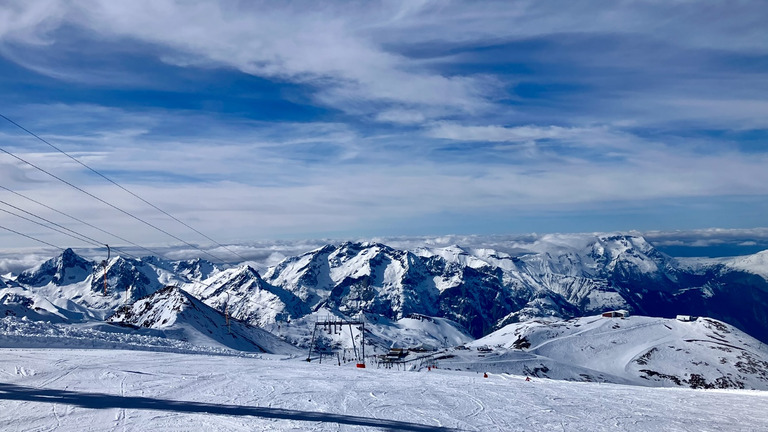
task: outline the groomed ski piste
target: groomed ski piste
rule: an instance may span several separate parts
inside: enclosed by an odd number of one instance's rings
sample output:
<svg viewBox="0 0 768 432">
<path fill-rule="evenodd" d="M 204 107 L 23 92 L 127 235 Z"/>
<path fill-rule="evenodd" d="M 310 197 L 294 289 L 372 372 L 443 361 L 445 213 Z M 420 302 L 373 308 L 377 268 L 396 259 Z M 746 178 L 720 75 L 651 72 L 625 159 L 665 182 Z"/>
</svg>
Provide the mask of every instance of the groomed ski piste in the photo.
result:
<svg viewBox="0 0 768 432">
<path fill-rule="evenodd" d="M 339 365 L 331 361 L 307 363 L 303 355 L 243 353 L 222 347 L 206 347 L 129 332 L 106 331 L 100 326 L 63 326 L 3 318 L 0 348 L 0 430 L 110 431 L 115 430 L 168 431 L 208 430 L 213 431 L 356 431 L 360 430 L 419 431 L 590 431 L 611 430 L 654 431 L 755 431 L 768 429 L 768 392 L 752 390 L 699 390 L 556 380 L 503 373 L 447 370 L 442 367 L 409 371 L 375 367 L 358 368 L 352 363 Z"/>
</svg>

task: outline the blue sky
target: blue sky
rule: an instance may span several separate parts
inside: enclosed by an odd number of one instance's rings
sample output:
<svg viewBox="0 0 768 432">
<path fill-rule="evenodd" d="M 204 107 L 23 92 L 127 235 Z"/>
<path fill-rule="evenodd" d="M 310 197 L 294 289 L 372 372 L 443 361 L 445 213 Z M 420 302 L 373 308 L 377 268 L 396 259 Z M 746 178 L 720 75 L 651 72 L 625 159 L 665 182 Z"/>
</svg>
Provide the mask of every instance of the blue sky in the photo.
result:
<svg viewBox="0 0 768 432">
<path fill-rule="evenodd" d="M 436 1 L 330 2 L 40 0 L 2 2 L 0 15 L 0 112 L 218 241 L 232 243 L 277 239 L 548 232 L 636 231 L 690 231 L 714 227 L 740 230 L 768 226 L 768 5 L 764 2 L 616 1 Z M 0 156 L 0 184 L 145 245 L 165 245 L 175 241 L 116 212 L 5 155 Z M 204 244 L 208 241 L 167 218 L 4 121 L 0 125 L 0 146 L 187 240 Z M 62 246 L 79 246 L 75 241 L 2 212 L 0 224 Z M 0 199 L 53 219 L 58 216 L 2 190 Z M 33 247 L 35 242 L 11 233 L 0 232 L 4 247 Z M 59 218 L 57 222 L 89 234 L 89 229 Z"/>
</svg>

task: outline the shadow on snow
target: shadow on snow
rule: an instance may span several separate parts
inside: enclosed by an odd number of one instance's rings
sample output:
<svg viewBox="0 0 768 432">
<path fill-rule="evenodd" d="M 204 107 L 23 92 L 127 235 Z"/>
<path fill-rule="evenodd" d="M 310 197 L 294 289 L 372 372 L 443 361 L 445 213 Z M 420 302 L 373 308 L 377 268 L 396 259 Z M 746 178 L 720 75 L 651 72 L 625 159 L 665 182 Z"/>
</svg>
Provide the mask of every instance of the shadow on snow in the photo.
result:
<svg viewBox="0 0 768 432">
<path fill-rule="evenodd" d="M 142 397 L 76 392 L 66 390 L 42 389 L 0 383 L 0 399 L 22 401 L 63 404 L 72 405 L 90 409 L 103 409 L 116 408 L 167 411 L 183 413 L 201 413 L 236 416 L 251 416 L 272 419 L 318 422 L 327 422 L 357 426 L 365 426 L 406 431 L 443 432 L 456 431 L 456 429 L 391 420 L 362 417 L 337 414 L 274 408 L 216 404 L 186 401 L 177 401 Z"/>
</svg>

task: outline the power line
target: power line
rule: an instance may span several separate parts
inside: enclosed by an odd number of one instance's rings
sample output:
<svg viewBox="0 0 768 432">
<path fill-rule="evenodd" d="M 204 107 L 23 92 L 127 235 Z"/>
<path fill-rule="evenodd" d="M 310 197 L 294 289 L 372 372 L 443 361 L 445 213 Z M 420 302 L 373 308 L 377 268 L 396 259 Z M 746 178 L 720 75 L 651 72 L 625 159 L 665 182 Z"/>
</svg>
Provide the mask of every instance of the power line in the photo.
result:
<svg viewBox="0 0 768 432">
<path fill-rule="evenodd" d="M 6 227 L 4 226 L 0 226 L 0 229 L 3 229 L 19 235 L 33 240 L 47 245 L 58 249 L 64 251 L 64 250 L 65 249 L 47 242 L 28 235 L 22 233 Z"/>
<path fill-rule="evenodd" d="M 72 234 L 62 231 L 25 217 L 4 209 L 0 209 L 0 211 L 5 212 L 41 226 L 51 229 L 82 241 L 90 242 L 98 246 L 102 245 L 97 241 L 85 235 L 81 234 L 36 215 L 2 201 L 0 201 L 2 203 L 52 224 L 53 224 L 84 238 L 79 238 Z M 58 249 L 64 251 L 65 249 L 50 243 L 1 225 L 0 228 L 16 234 Z M 193 286 L 197 284 L 201 285 L 204 289 L 212 287 L 214 283 L 206 283 L 202 280 L 195 282 L 190 282 Z M 140 260 L 140 258 L 113 247 L 113 249 L 135 259 Z"/>
<path fill-rule="evenodd" d="M 69 236 L 78 240 L 98 246 L 105 244 L 88 236 L 49 220 L 45 218 L 20 208 L 4 201 L 0 200 L 1 203 L 51 224 L 68 232 L 65 232 L 60 230 L 9 211 L 5 209 L 0 209 L 2 211 L 28 221 Z M 118 248 L 113 248 L 123 254 L 136 259 L 140 258 L 127 252 L 119 250 Z"/>
<path fill-rule="evenodd" d="M 137 244 L 116 234 L 109 232 L 76 217 L 56 209 L 32 198 L 1 185 L 0 188 L 39 205 L 64 216 L 95 229 L 101 232 L 114 237 L 129 244 L 146 251 L 155 256 L 162 257 L 162 254 L 159 253 Z M 113 249 L 117 250 L 119 249 L 115 248 Z"/>
<path fill-rule="evenodd" d="M 225 262 L 225 261 L 208 252 L 203 250 L 168 232 L 134 215 L 129 212 L 118 207 L 96 196 L 73 184 L 26 160 L 0 147 L 0 151 L 20 161 L 29 165 L 38 170 L 83 193 L 120 212 L 175 239 L 213 258 L 218 261 Z"/>
<path fill-rule="evenodd" d="M 124 187 L 113 180 L 64 151 L 11 119 L 0 113 L 0 117 L 4 119 L 35 138 L 61 153 L 82 166 L 136 198 L 191 230 L 217 245 L 225 249 L 245 261 L 246 259 L 234 251 L 191 226 L 133 192 Z"/>
<path fill-rule="evenodd" d="M 26 217 L 13 212 L 6 209 L 0 208 L 0 212 L 4 212 L 10 214 L 19 218 L 52 230 L 71 237 L 83 242 L 100 245 L 102 244 L 95 241 L 93 241 L 77 233 L 69 233 L 65 227 L 63 230 L 46 225 L 45 224 Z"/>
<path fill-rule="evenodd" d="M 41 243 L 63 251 L 66 249 L 45 241 L 4 226 L 0 225 L 0 229 L 8 231 L 21 236 Z M 24 217 L 3 209 L 0 210 L 31 222 L 48 228 L 70 236 L 76 238 L 75 236 L 35 221 Z M 207 284 L 202 280 L 195 282 L 191 282 L 192 286 L 199 284 L 203 286 L 203 289 L 209 288 L 214 284 Z M 139 260 L 139 258 L 113 247 L 112 249 Z M 228 300 L 224 307 L 228 307 Z M 102 244 L 95 243 L 99 246 Z M 81 234 L 74 232 L 79 235 Z M 38 217 L 40 216 L 32 215 Z M 82 236 L 87 238 L 87 236 Z M 25 211 L 20 209 L 18 210 Z M 8 204 L 3 202 L 4 204 Z M 14 206 L 10 206 L 15 208 Z M 51 223 L 53 222 L 47 221 Z"/>
</svg>

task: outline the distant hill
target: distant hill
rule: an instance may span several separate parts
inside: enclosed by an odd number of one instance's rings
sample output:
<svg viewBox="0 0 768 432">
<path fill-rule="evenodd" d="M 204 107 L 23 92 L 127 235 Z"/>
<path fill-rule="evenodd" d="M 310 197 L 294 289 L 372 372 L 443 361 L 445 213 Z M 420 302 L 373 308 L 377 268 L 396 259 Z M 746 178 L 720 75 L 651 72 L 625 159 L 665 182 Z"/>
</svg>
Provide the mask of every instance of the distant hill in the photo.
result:
<svg viewBox="0 0 768 432">
<path fill-rule="evenodd" d="M 651 386 L 681 386 L 695 388 L 742 388 L 768 390 L 768 346 L 727 324 L 710 318 L 699 318 L 692 322 L 683 322 L 672 319 L 632 316 L 628 318 L 605 318 L 598 315 L 562 321 L 533 320 L 523 323 L 512 324 L 467 345 L 468 349 L 453 350 L 449 359 L 443 360 L 442 367 L 488 372 L 507 373 L 572 380 L 609 382 Z"/>
</svg>

